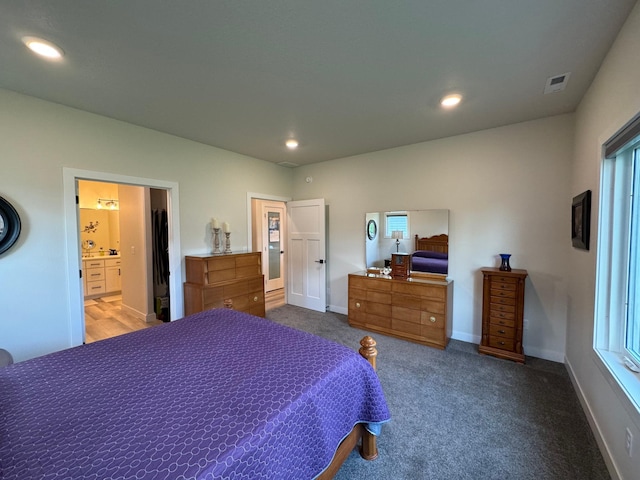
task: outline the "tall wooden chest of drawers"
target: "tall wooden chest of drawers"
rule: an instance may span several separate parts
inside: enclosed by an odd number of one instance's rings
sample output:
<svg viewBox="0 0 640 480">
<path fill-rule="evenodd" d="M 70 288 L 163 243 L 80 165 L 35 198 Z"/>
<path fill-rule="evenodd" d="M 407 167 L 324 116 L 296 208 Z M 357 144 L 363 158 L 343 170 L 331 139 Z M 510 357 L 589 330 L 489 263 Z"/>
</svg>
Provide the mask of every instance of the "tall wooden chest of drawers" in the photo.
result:
<svg viewBox="0 0 640 480">
<path fill-rule="evenodd" d="M 452 286 L 452 281 L 418 279 L 398 280 L 388 276 L 361 272 L 349 275 L 349 292 L 348 321 L 351 326 L 373 331 L 434 347 L 445 349 L 451 336 Z"/>
<path fill-rule="evenodd" d="M 185 316 L 209 309 L 225 307 L 225 302 L 229 308 L 259 316 L 265 317 L 264 282 L 264 277 L 262 273 L 260 252 L 218 255 L 194 255 L 185 257 L 186 275 L 186 281 L 184 285 L 184 294 Z"/>
<path fill-rule="evenodd" d="M 522 344 L 523 330 L 524 294 L 525 280 L 528 274 L 526 270 L 501 271 L 497 268 L 482 268 L 483 279 L 482 337 L 478 352 L 502 358 L 524 363 L 525 357 Z"/>
</svg>

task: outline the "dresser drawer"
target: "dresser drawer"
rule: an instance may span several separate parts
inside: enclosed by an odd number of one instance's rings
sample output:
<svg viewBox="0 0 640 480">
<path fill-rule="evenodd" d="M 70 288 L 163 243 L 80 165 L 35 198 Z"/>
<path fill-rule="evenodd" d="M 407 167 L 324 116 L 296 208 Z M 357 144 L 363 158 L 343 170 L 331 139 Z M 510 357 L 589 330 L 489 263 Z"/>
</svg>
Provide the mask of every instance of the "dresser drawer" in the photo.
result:
<svg viewBox="0 0 640 480">
<path fill-rule="evenodd" d="M 422 312 L 419 310 L 398 306 L 392 306 L 392 317 L 394 320 L 397 319 L 403 321 L 419 324 L 421 323 L 421 316 Z"/>
<path fill-rule="evenodd" d="M 515 320 L 511 319 L 507 319 L 500 317 L 498 317 L 490 316 L 490 326 L 494 325 L 513 328 L 515 327 Z"/>
<path fill-rule="evenodd" d="M 421 309 L 422 300 L 419 296 L 415 296 L 397 293 L 393 293 L 391 299 L 391 304 L 394 306 L 401 306 L 417 310 Z"/>
<path fill-rule="evenodd" d="M 100 268 L 98 269 L 88 269 L 85 273 L 87 281 L 88 282 L 104 280 L 105 278 L 105 273 L 104 268 Z"/>
<path fill-rule="evenodd" d="M 115 259 L 105 259 L 104 261 L 105 267 L 117 267 L 121 265 L 121 259 L 119 258 Z"/>
<path fill-rule="evenodd" d="M 387 329 L 391 327 L 391 317 L 380 316 L 371 314 L 366 314 L 364 320 L 364 324 L 369 325 L 385 328 Z"/>
<path fill-rule="evenodd" d="M 498 275 L 496 276 L 492 276 L 491 281 L 492 287 L 492 289 L 494 284 L 501 284 L 514 285 L 514 289 L 518 281 L 518 279 L 516 278 L 502 275 Z"/>
<path fill-rule="evenodd" d="M 515 306 L 516 303 L 515 298 L 507 298 L 495 296 L 491 296 L 490 298 L 491 308 L 494 308 L 494 306 L 499 305 L 504 305 Z"/>
<path fill-rule="evenodd" d="M 510 298 L 515 299 L 516 294 L 516 290 L 507 290 L 491 288 L 490 293 L 491 297 Z"/>
<path fill-rule="evenodd" d="M 393 285 L 393 292 L 396 293 L 425 297 L 432 299 L 444 301 L 446 300 L 446 286 L 422 284 L 407 282 L 395 282 Z"/>
<path fill-rule="evenodd" d="M 376 291 L 374 290 L 370 290 L 366 292 L 366 298 L 368 302 L 372 302 L 381 303 L 389 305 L 391 304 L 391 294 L 389 293 Z"/>
<path fill-rule="evenodd" d="M 436 314 L 428 312 L 421 312 L 421 324 L 426 325 L 433 328 L 437 328 L 443 330 L 445 326 L 445 322 L 446 320 L 444 314 Z"/>
<path fill-rule="evenodd" d="M 367 301 L 364 305 L 365 312 L 368 314 L 372 314 L 381 316 L 390 317 L 391 315 L 391 305 L 382 303 L 372 302 Z"/>
<path fill-rule="evenodd" d="M 372 278 L 364 277 L 349 277 L 349 288 L 354 288 L 366 290 L 375 290 L 383 292 L 391 292 L 391 284 L 388 280 Z"/>
<path fill-rule="evenodd" d="M 84 263 L 84 267 L 85 269 L 98 268 L 103 268 L 104 266 L 104 260 L 100 259 L 101 260 L 85 260 Z"/>
<path fill-rule="evenodd" d="M 513 351 L 515 347 L 515 343 L 513 339 L 509 339 L 501 337 L 493 336 L 489 336 L 489 346 L 495 348 L 504 350 Z"/>
<path fill-rule="evenodd" d="M 513 328 L 499 325 L 491 324 L 490 327 L 490 332 L 489 332 L 491 336 L 501 337 L 513 340 L 515 337 L 515 329 Z"/>
<path fill-rule="evenodd" d="M 85 292 L 85 295 L 92 295 L 101 294 L 106 292 L 106 284 L 104 280 L 100 281 L 88 281 L 87 284 L 87 292 Z"/>
</svg>

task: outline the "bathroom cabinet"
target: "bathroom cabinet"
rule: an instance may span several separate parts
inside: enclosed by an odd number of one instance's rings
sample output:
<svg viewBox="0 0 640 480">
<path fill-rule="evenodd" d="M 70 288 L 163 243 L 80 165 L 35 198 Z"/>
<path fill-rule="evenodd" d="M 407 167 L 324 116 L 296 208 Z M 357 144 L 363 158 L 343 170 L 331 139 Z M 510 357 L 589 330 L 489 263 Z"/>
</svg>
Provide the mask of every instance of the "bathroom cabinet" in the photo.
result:
<svg viewBox="0 0 640 480">
<path fill-rule="evenodd" d="M 117 258 L 109 257 L 102 258 L 98 257 L 93 258 L 83 259 L 82 263 L 84 294 L 84 298 L 95 298 L 109 294 L 117 293 L 121 291 L 121 260 L 119 256 Z"/>
</svg>

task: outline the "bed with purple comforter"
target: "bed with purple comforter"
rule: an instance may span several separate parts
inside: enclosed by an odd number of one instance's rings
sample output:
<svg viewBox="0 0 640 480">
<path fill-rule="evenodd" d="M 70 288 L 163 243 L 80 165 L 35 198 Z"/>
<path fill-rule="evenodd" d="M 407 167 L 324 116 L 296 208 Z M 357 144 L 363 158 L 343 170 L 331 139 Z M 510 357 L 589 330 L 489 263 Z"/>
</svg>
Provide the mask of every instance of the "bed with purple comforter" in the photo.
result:
<svg viewBox="0 0 640 480">
<path fill-rule="evenodd" d="M 0 479 L 195 479 L 234 478 L 241 479 L 314 478 L 328 466 L 339 443 L 357 423 L 366 423 L 372 431 L 391 418 L 377 376 L 369 363 L 354 351 L 325 339 L 246 314 L 224 309 L 207 311 L 156 327 L 40 357 L 0 369 Z"/>
<path fill-rule="evenodd" d="M 431 251 L 418 250 L 412 253 L 411 264 L 411 270 L 422 272 L 444 274 L 448 274 L 448 253 L 443 253 Z"/>
</svg>

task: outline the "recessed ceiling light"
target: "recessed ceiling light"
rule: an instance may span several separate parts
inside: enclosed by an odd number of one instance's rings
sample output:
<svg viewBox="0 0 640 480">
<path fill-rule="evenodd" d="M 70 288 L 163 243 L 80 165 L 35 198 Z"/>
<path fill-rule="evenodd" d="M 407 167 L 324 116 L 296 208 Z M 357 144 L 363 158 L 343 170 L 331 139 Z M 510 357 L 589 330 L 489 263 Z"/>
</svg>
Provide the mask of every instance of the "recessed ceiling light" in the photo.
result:
<svg viewBox="0 0 640 480">
<path fill-rule="evenodd" d="M 46 58 L 55 60 L 61 58 L 64 54 L 63 50 L 59 47 L 52 43 L 42 39 L 35 37 L 26 36 L 22 38 L 23 43 L 30 49 L 35 53 Z"/>
<path fill-rule="evenodd" d="M 294 139 L 290 139 L 286 141 L 286 147 L 292 150 L 297 148 L 298 146 L 298 141 Z"/>
<path fill-rule="evenodd" d="M 462 96 L 458 94 L 452 94 L 446 96 L 442 98 L 441 103 L 442 106 L 446 108 L 450 108 L 456 106 L 461 102 L 462 98 Z"/>
</svg>

